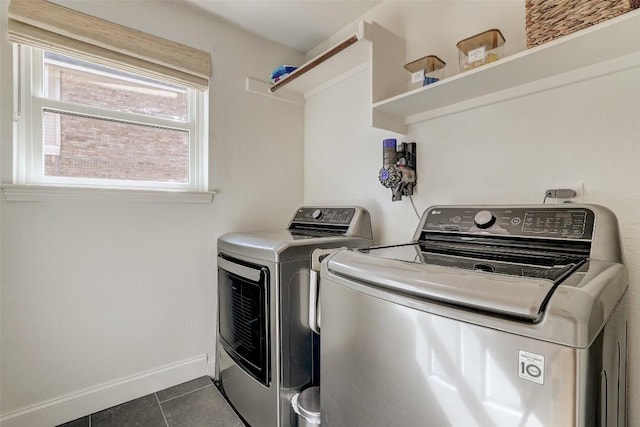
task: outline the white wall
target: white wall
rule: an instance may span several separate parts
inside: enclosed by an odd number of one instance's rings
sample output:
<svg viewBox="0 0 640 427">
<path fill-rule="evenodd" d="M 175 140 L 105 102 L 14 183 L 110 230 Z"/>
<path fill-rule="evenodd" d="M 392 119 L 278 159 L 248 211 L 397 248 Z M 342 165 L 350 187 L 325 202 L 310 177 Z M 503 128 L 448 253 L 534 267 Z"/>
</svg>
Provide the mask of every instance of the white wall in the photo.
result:
<svg viewBox="0 0 640 427">
<path fill-rule="evenodd" d="M 417 141 L 418 161 L 418 186 L 414 201 L 420 213 L 432 204 L 458 204 L 541 203 L 545 190 L 557 184 L 584 182 L 584 202 L 601 204 L 612 209 L 618 215 L 629 274 L 629 426 L 640 425 L 640 317 L 636 308 L 640 303 L 640 222 L 637 217 L 640 207 L 637 185 L 640 180 L 640 147 L 638 140 L 640 129 L 637 113 L 640 108 L 640 68 L 635 68 L 614 74 L 410 126 L 406 136 L 366 127 L 369 107 L 369 82 L 365 71 L 309 98 L 305 110 L 305 203 L 359 203 L 371 211 L 377 244 L 409 241 L 418 222 L 408 198 L 392 203 L 390 191 L 378 184 L 377 173 L 382 163 L 382 138 L 396 137 L 401 141 Z M 375 21 L 401 35 L 411 35 L 408 51 L 411 59 L 434 52 L 440 56 L 437 45 L 454 48 L 461 34 L 441 34 L 431 49 L 427 45 L 435 39 L 429 26 L 421 24 L 428 10 L 435 16 L 441 4 L 454 16 L 451 6 L 458 6 L 460 19 L 452 29 L 458 31 L 468 21 L 471 35 L 481 29 L 502 28 L 508 43 L 515 43 L 520 51 L 524 45 L 524 29 L 516 30 L 515 25 L 524 25 L 524 5 L 520 2 L 480 2 L 386 2 L 364 17 Z M 482 13 L 481 8 L 489 6 L 500 9 L 494 13 Z M 446 32 L 446 23 L 435 28 Z M 455 68 L 448 73 L 454 74 L 457 63 L 448 61 Z"/>
<path fill-rule="evenodd" d="M 211 204 L 188 204 L 85 201 L 73 202 L 9 202 L 2 196 L 1 323 L 1 409 L 3 426 L 51 426 L 206 373 L 214 353 L 216 310 L 216 237 L 227 231 L 285 227 L 293 212 L 303 202 L 303 108 L 245 92 L 244 86 L 247 75 L 265 80 L 277 64 L 302 62 L 303 55 L 245 33 L 179 2 L 117 1 L 90 2 L 64 1 L 64 5 L 211 52 L 214 69 L 210 93 L 210 188 L 219 192 Z M 9 48 L 5 40 L 7 0 L 2 0 L 0 12 L 2 20 L 1 130 L 2 159 L 11 159 L 11 90 Z M 6 162 L 2 166 L 3 183 L 10 183 L 10 171 Z"/>
</svg>

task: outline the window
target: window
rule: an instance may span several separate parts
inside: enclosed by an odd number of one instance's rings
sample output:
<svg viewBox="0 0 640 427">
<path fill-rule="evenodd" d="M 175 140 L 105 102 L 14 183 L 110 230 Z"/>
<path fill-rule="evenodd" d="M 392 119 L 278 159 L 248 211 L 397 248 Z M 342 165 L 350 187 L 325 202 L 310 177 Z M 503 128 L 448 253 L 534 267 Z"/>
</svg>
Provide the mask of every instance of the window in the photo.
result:
<svg viewBox="0 0 640 427">
<path fill-rule="evenodd" d="M 14 45 L 14 81 L 19 93 L 15 96 L 18 121 L 14 144 L 14 183 L 29 184 L 201 191 L 207 191 L 207 110 L 206 99 L 211 71 L 211 59 L 209 53 L 67 8 L 45 0 L 11 0 L 8 9 L 8 38 Z"/>
<path fill-rule="evenodd" d="M 22 82 L 23 104 L 17 140 L 17 178 L 18 183 L 160 189 L 206 191 L 206 125 L 204 92 L 55 53 L 22 46 L 18 48 L 23 59 L 18 81 Z"/>
</svg>

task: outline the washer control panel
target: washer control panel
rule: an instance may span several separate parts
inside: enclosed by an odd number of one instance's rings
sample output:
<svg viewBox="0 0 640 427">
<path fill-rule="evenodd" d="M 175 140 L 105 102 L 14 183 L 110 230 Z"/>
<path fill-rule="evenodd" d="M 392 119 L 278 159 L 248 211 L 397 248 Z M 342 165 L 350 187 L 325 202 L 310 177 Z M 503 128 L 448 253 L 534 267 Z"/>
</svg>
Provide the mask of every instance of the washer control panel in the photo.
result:
<svg viewBox="0 0 640 427">
<path fill-rule="evenodd" d="M 496 235 L 530 237 L 563 238 L 592 240 L 595 216 L 592 210 L 586 208 L 564 207 L 548 207 L 540 206 L 539 208 L 533 207 L 516 207 L 512 208 L 498 207 L 436 207 L 429 210 L 422 231 L 431 231 L 491 234 Z"/>
<path fill-rule="evenodd" d="M 303 207 L 298 210 L 291 223 L 331 224 L 340 225 L 350 225 L 353 219 L 356 211 L 354 208 L 331 208 Z"/>
</svg>

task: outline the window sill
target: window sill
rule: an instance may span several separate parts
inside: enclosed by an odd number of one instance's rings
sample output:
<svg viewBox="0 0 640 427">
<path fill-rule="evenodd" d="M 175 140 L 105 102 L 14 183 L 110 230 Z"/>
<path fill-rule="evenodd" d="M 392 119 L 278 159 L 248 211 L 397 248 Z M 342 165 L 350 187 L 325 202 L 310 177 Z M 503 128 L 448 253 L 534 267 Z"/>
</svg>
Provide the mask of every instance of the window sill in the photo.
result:
<svg viewBox="0 0 640 427">
<path fill-rule="evenodd" d="M 126 202 L 149 203 L 175 203 L 198 204 L 212 204 L 215 192 L 154 191 L 150 190 L 93 188 L 84 188 L 32 185 L 2 185 L 2 191 L 7 201 L 18 202 L 96 202 Z"/>
</svg>

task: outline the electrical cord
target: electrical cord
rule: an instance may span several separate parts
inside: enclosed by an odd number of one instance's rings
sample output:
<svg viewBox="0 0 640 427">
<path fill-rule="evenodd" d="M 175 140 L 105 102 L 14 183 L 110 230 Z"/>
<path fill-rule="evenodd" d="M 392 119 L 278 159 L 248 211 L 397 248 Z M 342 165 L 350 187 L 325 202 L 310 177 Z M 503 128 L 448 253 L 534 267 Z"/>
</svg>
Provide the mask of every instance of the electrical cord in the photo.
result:
<svg viewBox="0 0 640 427">
<path fill-rule="evenodd" d="M 421 217 L 414 203 L 413 199 L 411 195 L 409 195 L 409 197 L 411 204 L 418 219 L 419 221 L 421 218 Z"/>
<path fill-rule="evenodd" d="M 543 205 L 545 204 L 548 197 L 548 196 L 546 193 L 542 203 Z"/>
</svg>

